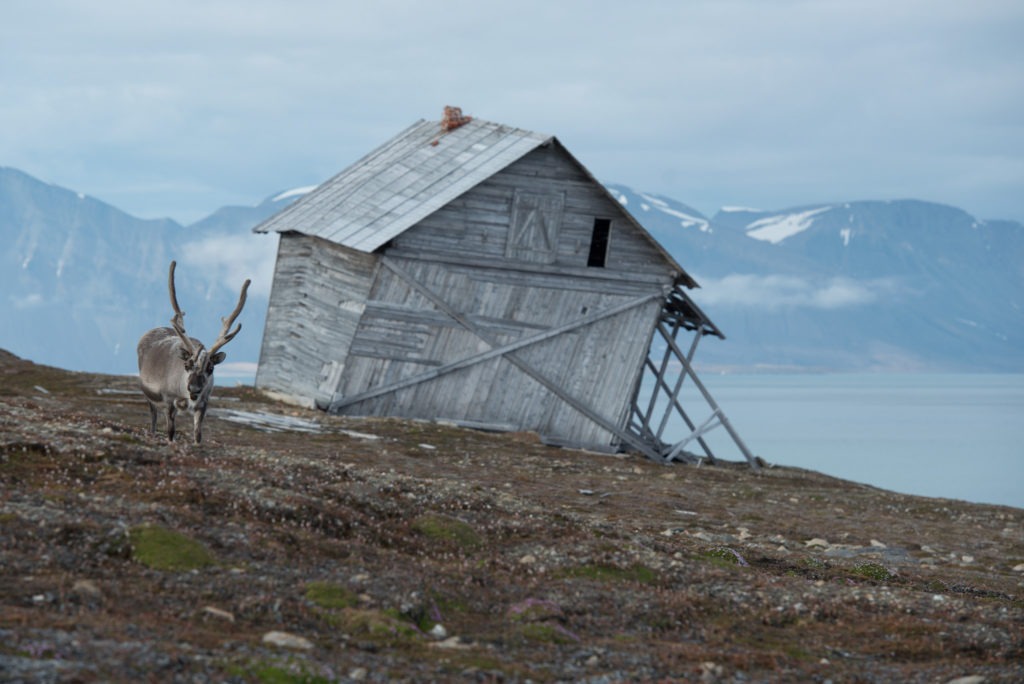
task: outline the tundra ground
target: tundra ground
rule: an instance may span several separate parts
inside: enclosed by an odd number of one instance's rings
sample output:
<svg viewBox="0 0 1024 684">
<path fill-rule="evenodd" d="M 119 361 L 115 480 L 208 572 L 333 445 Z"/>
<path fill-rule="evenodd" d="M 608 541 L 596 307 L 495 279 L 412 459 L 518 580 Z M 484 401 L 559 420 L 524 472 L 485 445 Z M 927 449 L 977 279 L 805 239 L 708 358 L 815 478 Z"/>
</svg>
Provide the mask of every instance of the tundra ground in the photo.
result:
<svg viewBox="0 0 1024 684">
<path fill-rule="evenodd" d="M 661 466 L 636 455 L 611 456 L 546 447 L 530 434 L 491 434 L 427 422 L 331 417 L 270 402 L 250 388 L 215 388 L 201 446 L 148 435 L 148 411 L 133 378 L 70 373 L 0 354 L 0 681 L 204 681 L 305 682 L 352 681 L 770 681 L 945 682 L 969 675 L 990 682 L 1024 681 L 1024 510 L 902 495 L 791 468 Z"/>
</svg>

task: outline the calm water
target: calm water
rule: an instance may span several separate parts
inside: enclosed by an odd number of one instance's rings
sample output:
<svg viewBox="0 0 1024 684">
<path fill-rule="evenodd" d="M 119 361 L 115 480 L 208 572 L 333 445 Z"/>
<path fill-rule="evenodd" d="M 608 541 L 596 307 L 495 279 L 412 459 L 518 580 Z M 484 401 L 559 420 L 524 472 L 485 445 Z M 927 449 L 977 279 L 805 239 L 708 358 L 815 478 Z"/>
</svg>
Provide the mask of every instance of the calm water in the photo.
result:
<svg viewBox="0 0 1024 684">
<path fill-rule="evenodd" d="M 761 375 L 739 376 L 706 374 L 701 377 L 752 452 L 772 463 L 802 467 L 900 492 L 1024 507 L 1024 375 Z M 717 455 L 731 460 L 743 458 L 720 426 L 709 434 L 709 442 Z M 694 410 L 691 416 L 698 424 L 709 414 Z"/>
</svg>

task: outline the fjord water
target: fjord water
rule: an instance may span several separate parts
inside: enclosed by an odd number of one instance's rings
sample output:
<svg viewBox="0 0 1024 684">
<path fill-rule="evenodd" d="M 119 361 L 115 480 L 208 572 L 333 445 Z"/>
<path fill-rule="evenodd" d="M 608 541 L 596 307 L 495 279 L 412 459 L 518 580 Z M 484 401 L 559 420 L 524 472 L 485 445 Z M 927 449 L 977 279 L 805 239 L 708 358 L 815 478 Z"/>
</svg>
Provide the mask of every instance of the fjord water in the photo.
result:
<svg viewBox="0 0 1024 684">
<path fill-rule="evenodd" d="M 770 463 L 811 469 L 838 477 L 904 493 L 1024 507 L 1024 375 L 990 374 L 724 375 L 702 374 L 702 379 L 751 451 Z M 715 454 L 729 460 L 742 458 L 721 426 L 707 435 Z M 691 417 L 700 424 L 704 416 L 697 411 Z"/>
</svg>

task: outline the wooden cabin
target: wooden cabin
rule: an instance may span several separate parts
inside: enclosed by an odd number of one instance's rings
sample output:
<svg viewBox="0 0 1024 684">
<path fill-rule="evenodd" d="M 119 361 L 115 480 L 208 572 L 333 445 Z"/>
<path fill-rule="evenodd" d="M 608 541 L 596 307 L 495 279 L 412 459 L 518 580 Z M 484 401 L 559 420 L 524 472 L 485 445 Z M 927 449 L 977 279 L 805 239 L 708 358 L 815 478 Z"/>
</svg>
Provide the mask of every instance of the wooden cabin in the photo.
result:
<svg viewBox="0 0 1024 684">
<path fill-rule="evenodd" d="M 664 358 L 649 354 L 655 335 L 673 340 L 680 330 L 722 336 L 684 292 L 698 284 L 555 137 L 467 117 L 451 108 L 443 121 L 419 121 L 253 230 L 281 235 L 256 381 L 257 387 L 298 403 L 340 414 L 442 420 L 486 429 L 535 431 L 550 443 L 608 451 L 630 446 L 654 458 L 668 458 L 674 446 L 659 439 L 654 401 L 640 395 L 645 371 L 668 397 L 668 359 L 686 355 L 673 341 Z"/>
</svg>

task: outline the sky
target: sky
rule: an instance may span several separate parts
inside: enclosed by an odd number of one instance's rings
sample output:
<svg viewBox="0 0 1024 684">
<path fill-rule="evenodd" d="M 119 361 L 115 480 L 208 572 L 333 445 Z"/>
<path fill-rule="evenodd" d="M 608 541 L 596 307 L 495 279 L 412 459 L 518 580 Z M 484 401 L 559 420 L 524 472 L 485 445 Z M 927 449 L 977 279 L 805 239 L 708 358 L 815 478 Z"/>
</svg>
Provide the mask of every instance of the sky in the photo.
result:
<svg viewBox="0 0 1024 684">
<path fill-rule="evenodd" d="M 108 202 L 137 216 L 194 222 L 223 205 L 252 205 L 282 190 L 321 183 L 418 119 L 439 119 L 445 105 L 456 105 L 472 116 L 555 135 L 601 180 L 675 198 L 711 215 L 722 205 L 776 209 L 824 202 L 912 198 L 959 206 L 979 218 L 1024 219 L 1024 3 L 1019 0 L 639 0 L 632 3 L 571 0 L 462 1 L 164 0 L 3 0 L 0 14 L 0 164 Z"/>
</svg>

